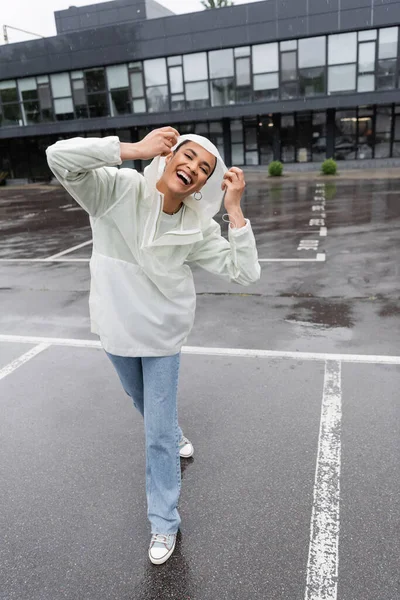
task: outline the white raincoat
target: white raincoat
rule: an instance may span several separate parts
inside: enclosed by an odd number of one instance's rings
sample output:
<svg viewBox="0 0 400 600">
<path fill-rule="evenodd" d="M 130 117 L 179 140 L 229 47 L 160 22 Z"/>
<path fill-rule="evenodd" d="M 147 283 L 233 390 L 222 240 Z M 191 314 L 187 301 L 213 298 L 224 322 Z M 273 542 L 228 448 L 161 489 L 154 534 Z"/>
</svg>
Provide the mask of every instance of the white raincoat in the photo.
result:
<svg viewBox="0 0 400 600">
<path fill-rule="evenodd" d="M 260 271 L 255 241 L 249 221 L 240 229 L 229 228 L 229 242 L 222 236 L 220 226 L 211 218 L 219 211 L 223 197 L 221 185 L 226 168 L 215 146 L 204 137 L 193 135 L 179 137 L 179 144 L 187 138 L 199 144 L 218 158 L 216 170 L 202 189 L 203 199 L 198 202 L 192 196 L 184 201 L 179 227 L 158 237 L 158 230 L 163 207 L 163 196 L 155 187 L 164 169 L 165 159 L 157 156 L 146 169 L 143 176 L 131 168 L 115 168 L 121 164 L 119 138 L 115 136 L 100 138 L 75 138 L 59 141 L 47 149 L 47 161 L 53 173 L 68 192 L 89 213 L 93 236 L 93 251 L 90 263 L 91 287 L 89 300 L 92 332 L 98 334 L 105 351 L 120 356 L 165 356 L 179 353 L 194 323 L 196 297 L 192 273 L 187 263 L 196 263 L 207 270 L 243 285 L 247 285 L 260 279 Z"/>
</svg>

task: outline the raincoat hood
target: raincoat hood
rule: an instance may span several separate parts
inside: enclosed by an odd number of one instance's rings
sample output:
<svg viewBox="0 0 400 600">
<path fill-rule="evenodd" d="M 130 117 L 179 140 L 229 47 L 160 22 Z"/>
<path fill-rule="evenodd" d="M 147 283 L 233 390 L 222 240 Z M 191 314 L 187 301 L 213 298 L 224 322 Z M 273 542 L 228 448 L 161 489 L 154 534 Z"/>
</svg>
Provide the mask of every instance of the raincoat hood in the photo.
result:
<svg viewBox="0 0 400 600">
<path fill-rule="evenodd" d="M 217 148 L 210 140 L 205 137 L 194 134 L 188 134 L 179 137 L 177 144 L 172 149 L 173 152 L 182 142 L 189 140 L 198 144 L 217 158 L 217 164 L 214 172 L 208 180 L 201 190 L 202 198 L 200 201 L 196 201 L 192 195 L 188 196 L 183 202 L 195 211 L 198 215 L 201 221 L 207 220 L 213 218 L 220 210 L 225 192 L 221 188 L 224 174 L 228 171 Z M 144 171 L 144 176 L 150 188 L 155 188 L 157 183 L 162 176 L 166 164 L 165 157 L 157 156 Z"/>
</svg>

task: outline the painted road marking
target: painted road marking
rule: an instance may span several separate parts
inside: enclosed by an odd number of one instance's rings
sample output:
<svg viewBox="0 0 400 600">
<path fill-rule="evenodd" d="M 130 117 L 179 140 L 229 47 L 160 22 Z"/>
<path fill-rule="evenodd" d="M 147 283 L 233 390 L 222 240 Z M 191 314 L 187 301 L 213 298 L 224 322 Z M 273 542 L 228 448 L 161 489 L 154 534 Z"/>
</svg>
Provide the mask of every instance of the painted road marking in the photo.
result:
<svg viewBox="0 0 400 600">
<path fill-rule="evenodd" d="M 341 407 L 341 363 L 337 361 L 326 361 L 317 458 L 311 524 L 310 542 L 307 569 L 307 578 L 305 600 L 336 600 L 337 596 L 338 570 L 338 555 L 339 533 L 341 443 L 340 437 L 342 412 Z"/>
<path fill-rule="evenodd" d="M 30 350 L 4 367 L 0 371 L 0 380 L 13 372 L 21 366 L 30 360 L 43 351 L 50 347 L 50 344 L 47 342 L 41 342 Z"/>
<path fill-rule="evenodd" d="M 47 258 L 35 259 L 22 258 L 18 259 L 0 259 L 0 263 L 25 263 L 23 262 L 32 263 L 60 263 L 64 262 L 71 263 L 88 263 L 90 260 L 90 258 Z"/>
<path fill-rule="evenodd" d="M 319 235 L 322 237 L 326 237 L 327 235 L 327 227 L 322 227 L 321 226 Z"/>
<path fill-rule="evenodd" d="M 317 251 L 319 243 L 319 240 L 301 240 L 297 249 L 298 251 L 305 250 L 312 250 Z"/>
<path fill-rule="evenodd" d="M 315 258 L 289 258 L 267 259 L 259 259 L 259 262 L 325 262 L 327 256 L 323 253 L 317 253 L 317 254 Z"/>
<path fill-rule="evenodd" d="M 0 259 L 0 263 L 35 263 L 89 263 L 91 258 L 60 258 L 52 259 L 48 258 L 40 259 L 32 259 L 23 258 L 19 259 Z M 301 258 L 265 258 L 259 259 L 259 262 L 325 262 L 325 254 L 317 254 L 316 258 L 309 258 L 305 259 Z"/>
<path fill-rule="evenodd" d="M 92 243 L 92 239 L 85 242 L 67 249 L 63 251 L 53 255 L 47 258 L 46 260 L 49 261 L 53 260 L 67 254 L 86 246 Z"/>
<path fill-rule="evenodd" d="M 243 349 L 183 346 L 183 353 L 194 355 L 205 355 L 256 358 L 282 358 L 299 360 L 320 361 L 339 361 L 349 363 L 381 364 L 396 365 L 400 365 L 400 356 L 380 355 L 366 355 L 325 353 L 286 351 L 277 351 L 257 349 Z M 0 342 L 36 344 L 45 344 L 59 346 L 76 347 L 98 349 L 102 348 L 99 340 L 42 337 L 38 336 L 23 336 L 4 334 L 0 334 Z"/>
</svg>

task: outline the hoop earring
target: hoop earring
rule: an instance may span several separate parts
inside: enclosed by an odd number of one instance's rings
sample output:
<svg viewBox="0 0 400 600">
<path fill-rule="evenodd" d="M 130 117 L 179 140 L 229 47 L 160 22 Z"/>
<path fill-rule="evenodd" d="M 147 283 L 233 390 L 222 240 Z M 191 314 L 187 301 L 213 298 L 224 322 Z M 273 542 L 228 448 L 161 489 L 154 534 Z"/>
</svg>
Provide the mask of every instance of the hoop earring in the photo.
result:
<svg viewBox="0 0 400 600">
<path fill-rule="evenodd" d="M 201 201 L 202 200 L 202 196 L 201 192 L 195 192 L 193 196 L 195 197 L 193 198 L 197 201 Z M 196 197 L 196 196 L 198 193 L 200 197 Z"/>
</svg>

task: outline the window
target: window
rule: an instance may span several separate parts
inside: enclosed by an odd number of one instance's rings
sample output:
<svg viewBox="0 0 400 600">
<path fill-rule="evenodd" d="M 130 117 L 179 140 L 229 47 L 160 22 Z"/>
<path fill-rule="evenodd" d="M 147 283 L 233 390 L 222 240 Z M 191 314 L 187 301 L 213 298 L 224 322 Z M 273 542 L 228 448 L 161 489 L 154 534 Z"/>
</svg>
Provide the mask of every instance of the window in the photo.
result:
<svg viewBox="0 0 400 600">
<path fill-rule="evenodd" d="M 397 57 L 398 39 L 398 27 L 392 27 L 390 28 L 384 28 L 379 30 L 379 47 L 378 58 L 381 59 L 393 58 Z"/>
<path fill-rule="evenodd" d="M 129 85 L 128 72 L 127 65 L 114 65 L 106 68 L 107 73 L 108 87 L 110 90 L 114 89 L 127 88 Z"/>
<path fill-rule="evenodd" d="M 293 51 L 294 52 L 285 52 L 281 54 L 281 75 L 282 81 L 291 81 L 297 79 L 297 52 Z"/>
<path fill-rule="evenodd" d="M 301 69 L 299 72 L 299 76 L 300 94 L 307 97 L 320 95 L 325 93 L 325 67 L 314 67 L 316 68 Z"/>
<path fill-rule="evenodd" d="M 185 108 L 185 98 L 184 94 L 174 94 L 176 95 L 171 95 L 171 110 L 184 110 Z"/>
<path fill-rule="evenodd" d="M 220 78 L 233 77 L 234 73 L 234 65 L 233 52 L 231 48 L 226 50 L 221 50 L 209 52 L 210 79 L 216 79 Z"/>
<path fill-rule="evenodd" d="M 326 157 L 326 141 L 327 137 L 326 124 L 326 111 L 322 112 L 313 112 L 312 119 L 312 162 L 322 162 Z"/>
<path fill-rule="evenodd" d="M 28 125 L 37 123 L 41 121 L 41 115 L 36 78 L 34 77 L 27 78 L 18 80 L 18 87 L 20 96 L 22 103 L 22 112 L 24 124 Z"/>
<path fill-rule="evenodd" d="M 396 157 L 400 157 L 400 106 L 399 105 L 395 106 L 395 113 L 396 111 L 395 118 L 394 137 L 393 150 L 393 156 Z"/>
<path fill-rule="evenodd" d="M 238 87 L 249 86 L 251 82 L 250 75 L 250 58 L 240 58 L 236 60 L 236 84 Z"/>
<path fill-rule="evenodd" d="M 146 87 L 158 86 L 162 86 L 167 84 L 167 77 L 166 62 L 164 58 L 159 59 L 155 59 L 149 60 L 144 61 L 144 67 L 145 79 Z"/>
<path fill-rule="evenodd" d="M 196 54 L 183 55 L 184 78 L 186 82 L 202 81 L 208 79 L 207 57 L 207 53 L 196 53 Z"/>
<path fill-rule="evenodd" d="M 360 107 L 358 111 L 358 135 L 357 158 L 360 159 L 369 159 L 373 157 L 374 136 L 373 135 L 373 111 L 372 107 Z"/>
<path fill-rule="evenodd" d="M 396 59 L 386 59 L 384 60 L 379 60 L 378 65 L 376 85 L 377 90 L 381 90 L 392 89 L 396 86 L 396 66 L 397 62 Z"/>
<path fill-rule="evenodd" d="M 287 115 L 282 115 L 281 120 L 281 129 L 280 133 L 281 139 L 281 160 L 286 163 L 295 162 L 296 142 L 296 135 L 294 115 L 292 113 Z"/>
<path fill-rule="evenodd" d="M 134 113 L 139 113 L 146 112 L 146 105 L 144 89 L 143 72 L 142 62 L 132 62 L 128 64 L 128 68 L 130 84 L 130 88 L 132 97 L 132 107 Z"/>
<path fill-rule="evenodd" d="M 251 67 L 250 62 L 250 57 L 241 57 L 235 59 L 236 73 L 236 102 L 251 102 L 252 98 L 251 79 L 251 75 L 250 71 Z"/>
<path fill-rule="evenodd" d="M 358 74 L 357 91 L 360 92 L 373 91 L 375 88 L 375 72 L 376 50 L 376 42 L 374 41 L 359 41 L 358 47 Z M 360 33 L 359 35 L 359 40 L 360 40 Z"/>
<path fill-rule="evenodd" d="M 286 51 L 297 50 L 297 40 L 288 40 L 290 41 L 285 41 L 280 43 L 280 48 L 281 52 Z"/>
<path fill-rule="evenodd" d="M 255 75 L 254 78 L 254 99 L 257 101 L 265 100 L 274 99 L 278 98 L 278 92 L 279 84 L 278 73 L 269 73 L 271 74 Z"/>
<path fill-rule="evenodd" d="M 298 47 L 299 81 L 300 95 L 308 97 L 313 96 L 320 95 L 325 93 L 325 81 L 326 77 L 325 73 L 326 53 L 326 40 L 325 36 L 318 37 L 299 40 Z"/>
<path fill-rule="evenodd" d="M 375 75 L 360 75 L 358 78 L 358 84 L 357 91 L 360 92 L 374 91 L 375 87 Z"/>
<path fill-rule="evenodd" d="M 265 165 L 269 164 L 273 160 L 274 156 L 273 150 L 274 144 L 274 129 L 272 117 L 263 115 L 260 118 L 258 125 L 258 141 L 260 157 L 260 164 Z"/>
<path fill-rule="evenodd" d="M 274 99 L 278 98 L 279 92 L 279 82 L 278 47 L 278 43 L 256 45 L 252 47 L 253 55 L 253 78 L 254 100 L 258 101 Z"/>
<path fill-rule="evenodd" d="M 88 115 L 90 118 L 108 116 L 109 112 L 106 89 L 105 70 L 102 68 L 94 68 L 92 69 L 88 69 L 83 72 L 87 97 Z"/>
<path fill-rule="evenodd" d="M 77 118 L 88 118 L 88 110 L 86 98 L 85 85 L 84 78 L 81 79 L 73 79 L 72 82 L 73 97 L 75 109 L 75 113 Z"/>
<path fill-rule="evenodd" d="M 190 108 L 201 108 L 209 106 L 209 90 L 208 81 L 201 81 L 203 82 L 186 83 L 185 88 L 187 107 Z"/>
<path fill-rule="evenodd" d="M 187 108 L 203 108 L 209 106 L 209 85 L 208 78 L 207 53 L 196 53 L 196 54 L 183 55 L 183 71 L 185 86 L 186 104 Z"/>
<path fill-rule="evenodd" d="M 376 40 L 377 36 L 377 30 L 375 29 L 373 30 L 359 31 L 358 34 L 358 42 L 372 40 Z"/>
<path fill-rule="evenodd" d="M 215 79 L 211 81 L 211 102 L 212 106 L 221 106 L 230 104 L 234 104 L 235 100 L 234 79 L 226 77 L 228 78 Z"/>
<path fill-rule="evenodd" d="M 183 72 L 181 66 L 176 66 L 169 69 L 169 77 L 171 94 L 182 93 L 183 91 Z"/>
<path fill-rule="evenodd" d="M 69 73 L 58 73 L 50 76 L 51 86 L 54 103 L 54 111 L 56 120 L 70 120 L 74 119 L 74 109 L 72 99 L 72 93 Z"/>
<path fill-rule="evenodd" d="M 253 57 L 252 61 L 253 63 L 253 73 L 256 74 L 261 73 L 265 73 L 278 72 L 278 43 L 270 43 L 268 44 L 254 45 L 252 49 Z"/>
<path fill-rule="evenodd" d="M 297 67 L 297 51 L 294 50 L 282 52 L 282 46 L 285 47 L 281 42 L 281 52 L 280 56 L 281 64 L 281 97 L 285 99 L 295 98 L 299 96 L 299 91 Z"/>
<path fill-rule="evenodd" d="M 299 40 L 298 48 L 299 54 L 299 68 L 304 68 L 322 66 L 326 64 L 326 40 L 325 36 L 310 38 Z"/>
<path fill-rule="evenodd" d="M 128 114 L 132 112 L 129 84 L 128 70 L 127 65 L 114 65 L 106 68 L 107 73 L 108 87 L 110 91 L 110 100 L 111 116 L 115 116 L 119 115 Z"/>
<path fill-rule="evenodd" d="M 171 110 L 185 110 L 185 102 L 183 78 L 183 71 L 182 66 L 179 65 L 168 68 L 171 98 Z"/>
<path fill-rule="evenodd" d="M 391 137 L 392 111 L 391 106 L 378 106 L 376 110 L 376 122 L 375 145 L 375 158 L 386 158 L 390 157 L 391 153 L 390 145 Z"/>
<path fill-rule="evenodd" d="M 154 59 L 144 61 L 144 69 L 148 110 L 150 113 L 155 112 L 169 111 L 169 104 L 167 80 L 167 72 L 166 61 L 163 57 L 162 59 Z"/>
<path fill-rule="evenodd" d="M 84 70 L 84 74 L 86 82 L 86 87 L 88 94 L 92 93 L 101 92 L 106 90 L 105 73 L 103 68 L 96 68 L 92 69 Z"/>
<path fill-rule="evenodd" d="M 355 63 L 357 59 L 357 33 L 348 33 L 336 34 L 328 36 L 328 64 L 331 65 Z"/>
<path fill-rule="evenodd" d="M 5 81 L 0 81 L 0 126 L 10 126 L 21 125 L 23 124 L 20 106 L 18 100 L 17 89 L 15 80 L 9 80 Z"/>
<path fill-rule="evenodd" d="M 234 49 L 234 54 L 236 58 L 241 57 L 250 57 L 251 53 L 251 51 L 250 46 L 247 46 L 243 47 L 239 47 Z"/>
<path fill-rule="evenodd" d="M 338 66 L 329 66 L 328 83 L 328 94 L 335 93 L 335 92 L 352 91 L 356 89 L 356 65 L 342 65 Z"/>
<path fill-rule="evenodd" d="M 345 111 L 336 111 L 335 124 L 335 158 L 338 160 L 350 160 L 356 158 L 357 138 L 357 114 L 356 110 L 349 110 Z"/>
<path fill-rule="evenodd" d="M 96 93 L 88 95 L 88 100 L 89 116 L 90 118 L 107 116 L 109 113 L 108 108 L 107 97 L 105 93 Z"/>
<path fill-rule="evenodd" d="M 211 82 L 211 102 L 212 106 L 218 106 L 231 104 L 235 103 L 234 75 L 234 65 L 233 50 L 229 49 L 225 50 L 214 51 L 209 53 L 210 74 Z"/>
<path fill-rule="evenodd" d="M 368 42 L 359 44 L 359 56 L 358 61 L 359 69 L 359 73 L 370 73 L 374 72 L 375 68 L 375 42 Z"/>
<path fill-rule="evenodd" d="M 163 86 L 160 85 L 147 88 L 146 92 L 148 108 L 148 113 L 159 112 L 169 111 L 169 106 L 168 89 L 167 85 Z"/>
<path fill-rule="evenodd" d="M 336 34 L 328 36 L 328 61 L 329 65 L 328 74 L 328 94 L 348 91 L 352 91 L 356 89 L 356 72 L 357 50 L 357 33 L 350 33 Z"/>
<path fill-rule="evenodd" d="M 168 66 L 171 66 L 182 65 L 182 56 L 180 55 L 178 56 L 169 57 L 168 56 L 167 61 Z"/>
<path fill-rule="evenodd" d="M 258 138 L 258 120 L 254 118 L 245 118 L 243 123 L 244 127 L 244 138 L 245 160 L 246 165 L 259 165 Z"/>
</svg>

